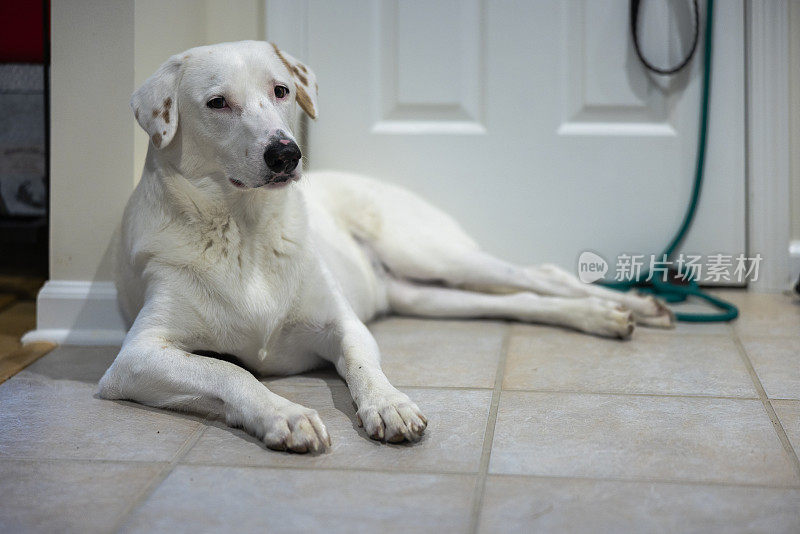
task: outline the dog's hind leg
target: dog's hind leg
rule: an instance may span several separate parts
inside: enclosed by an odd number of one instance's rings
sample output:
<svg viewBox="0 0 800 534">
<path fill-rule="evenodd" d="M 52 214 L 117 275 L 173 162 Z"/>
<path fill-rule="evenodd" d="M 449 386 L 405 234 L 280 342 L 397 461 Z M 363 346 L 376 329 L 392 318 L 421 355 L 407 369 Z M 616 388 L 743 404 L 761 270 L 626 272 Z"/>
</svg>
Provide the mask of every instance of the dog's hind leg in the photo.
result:
<svg viewBox="0 0 800 534">
<path fill-rule="evenodd" d="M 530 292 L 519 292 L 507 294 L 491 294 L 451 288 L 426 285 L 397 279 L 390 279 L 388 283 L 389 302 L 392 311 L 399 314 L 424 317 L 449 318 L 498 318 L 562 326 L 597 335 L 624 339 L 630 337 L 634 327 L 632 313 L 621 305 L 608 300 L 594 297 L 578 298 L 544 297 Z"/>
<path fill-rule="evenodd" d="M 526 291 L 543 295 L 570 298 L 596 297 L 616 302 L 631 309 L 642 324 L 670 326 L 673 320 L 667 309 L 653 298 L 630 293 L 622 293 L 592 285 L 584 284 L 568 273 L 547 267 L 527 268 L 507 262 L 482 251 L 477 244 L 452 217 L 415 194 L 402 188 L 361 177 L 336 173 L 329 173 L 321 177 L 327 206 L 351 233 L 370 246 L 381 261 L 396 277 L 486 292 L 499 293 Z"/>
<path fill-rule="evenodd" d="M 555 266 L 545 265 L 538 267 L 522 267 L 495 257 L 478 249 L 455 248 L 443 245 L 437 249 L 431 246 L 424 254 L 413 254 L 399 262 L 391 262 L 386 265 L 397 276 L 425 282 L 436 282 L 452 287 L 490 293 L 532 292 L 545 296 L 582 299 L 593 297 L 615 302 L 632 310 L 637 322 L 645 325 L 669 328 L 673 326 L 674 318 L 666 306 L 653 297 L 630 292 L 624 293 L 595 285 L 585 284 L 566 271 Z"/>
</svg>

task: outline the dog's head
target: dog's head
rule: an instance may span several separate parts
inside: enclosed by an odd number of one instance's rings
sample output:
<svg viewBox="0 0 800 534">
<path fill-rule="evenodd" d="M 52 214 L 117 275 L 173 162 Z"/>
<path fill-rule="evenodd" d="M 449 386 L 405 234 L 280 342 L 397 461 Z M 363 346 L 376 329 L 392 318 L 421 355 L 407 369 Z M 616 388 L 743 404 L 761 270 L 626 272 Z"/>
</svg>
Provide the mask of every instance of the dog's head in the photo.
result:
<svg viewBox="0 0 800 534">
<path fill-rule="evenodd" d="M 246 189 L 263 186 L 280 187 L 300 177 L 301 154 L 291 130 L 298 104 L 312 119 L 317 117 L 317 87 L 315 75 L 310 69 L 273 44 L 255 41 L 242 41 L 194 48 L 170 58 L 133 93 L 131 103 L 136 119 L 149 136 L 152 146 L 163 153 L 186 178 L 210 178 L 224 183 L 228 187 Z"/>
</svg>

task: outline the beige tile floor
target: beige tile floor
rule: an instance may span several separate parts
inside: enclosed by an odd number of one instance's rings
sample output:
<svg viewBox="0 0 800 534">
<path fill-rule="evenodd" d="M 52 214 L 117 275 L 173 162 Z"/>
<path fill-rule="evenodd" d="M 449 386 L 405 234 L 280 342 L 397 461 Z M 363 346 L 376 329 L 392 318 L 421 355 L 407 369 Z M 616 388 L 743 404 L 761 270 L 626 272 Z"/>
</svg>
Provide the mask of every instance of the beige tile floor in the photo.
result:
<svg viewBox="0 0 800 534">
<path fill-rule="evenodd" d="M 96 382 L 115 355 L 116 348 L 61 347 L 0 386 L 0 532 L 438 532 L 799 532 L 800 522 L 800 303 L 785 296 L 724 292 L 741 307 L 742 317 L 733 325 L 681 325 L 675 331 L 638 330 L 631 342 L 610 341 L 553 328 L 486 321 L 431 321 L 391 318 L 373 325 L 390 379 L 417 401 L 431 421 L 424 439 L 416 445 L 385 445 L 370 441 L 356 424 L 353 405 L 343 382 L 328 372 L 264 380 L 275 392 L 319 410 L 335 442 L 330 452 L 314 457 L 268 451 L 253 438 L 215 421 L 142 407 L 131 403 L 103 401 L 94 396 Z"/>
</svg>

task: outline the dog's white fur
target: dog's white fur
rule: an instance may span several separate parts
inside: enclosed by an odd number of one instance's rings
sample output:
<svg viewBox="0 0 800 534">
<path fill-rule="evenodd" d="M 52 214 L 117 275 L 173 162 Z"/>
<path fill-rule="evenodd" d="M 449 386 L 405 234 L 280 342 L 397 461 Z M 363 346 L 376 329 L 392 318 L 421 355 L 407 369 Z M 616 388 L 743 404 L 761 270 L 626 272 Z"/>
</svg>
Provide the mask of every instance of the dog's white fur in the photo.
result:
<svg viewBox="0 0 800 534">
<path fill-rule="evenodd" d="M 317 413 L 270 392 L 254 375 L 301 373 L 331 361 L 350 387 L 360 421 L 371 438 L 389 441 L 418 440 L 428 423 L 415 403 L 391 385 L 379 367 L 379 349 L 364 322 L 389 312 L 428 317 L 494 317 L 561 325 L 600 335 L 624 338 L 631 334 L 634 317 L 645 324 L 671 326 L 671 315 L 655 299 L 584 285 L 570 274 L 555 267 L 521 268 L 485 254 L 448 216 L 408 191 L 363 177 L 340 173 L 294 173 L 289 183 L 269 183 L 263 150 L 278 129 L 290 134 L 298 95 L 303 109 L 314 117 L 317 113 L 316 82 L 311 70 L 267 43 L 250 41 L 195 48 L 171 58 L 133 94 L 133 113 L 151 137 L 144 173 L 125 211 L 119 249 L 117 284 L 123 310 L 134 320 L 119 354 L 100 382 L 100 396 L 112 399 L 130 399 L 149 405 L 218 415 L 258 437 L 269 447 L 300 452 L 323 450 L 331 440 Z M 196 353 L 205 351 L 234 355 L 244 366 Z M 223 96 L 231 107 L 221 110 L 205 105 L 214 96 Z M 280 100 L 273 93 L 276 83 L 288 86 L 293 96 Z"/>
</svg>

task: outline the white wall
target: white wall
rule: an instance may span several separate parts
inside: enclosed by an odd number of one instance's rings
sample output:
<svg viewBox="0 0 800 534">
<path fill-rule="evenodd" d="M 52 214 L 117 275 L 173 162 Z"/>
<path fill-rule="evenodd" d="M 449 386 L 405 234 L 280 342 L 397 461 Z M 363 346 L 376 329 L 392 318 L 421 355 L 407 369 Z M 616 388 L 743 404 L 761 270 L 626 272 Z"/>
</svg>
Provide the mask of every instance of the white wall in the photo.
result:
<svg viewBox="0 0 800 534">
<path fill-rule="evenodd" d="M 789 71 L 790 93 L 790 128 L 791 142 L 790 146 L 794 148 L 791 152 L 790 170 L 791 174 L 791 206 L 792 228 L 791 235 L 793 240 L 800 241 L 800 0 L 793 0 L 790 4 L 789 35 L 790 41 L 789 45 L 790 63 Z"/>
<path fill-rule="evenodd" d="M 117 226 L 125 203 L 140 175 L 147 148 L 147 137 L 136 124 L 128 105 L 131 92 L 168 57 L 190 47 L 224 40 L 259 39 L 263 32 L 263 3 L 255 0 L 240 0 L 224 2 L 185 0 L 57 0 L 52 3 L 51 190 L 50 278 L 54 280 L 111 280 L 111 266 L 107 250 L 113 232 Z"/>
<path fill-rule="evenodd" d="M 108 244 L 130 191 L 133 160 L 133 134 L 127 102 L 134 82 L 134 3 L 123 0 L 78 0 L 52 2 L 51 139 L 51 212 L 50 271 L 51 279 L 81 280 L 110 279 L 110 265 L 106 252 Z"/>
<path fill-rule="evenodd" d="M 53 0 L 51 10 L 51 161 L 50 280 L 39 294 L 37 310 L 37 330 L 24 340 L 44 339 L 76 343 L 119 342 L 124 331 L 117 311 L 112 279 L 111 239 L 119 224 L 126 201 L 139 178 L 147 149 L 147 136 L 139 129 L 129 108 L 130 93 L 168 57 L 193 46 L 228 40 L 261 39 L 265 28 L 263 0 L 71 0 Z"/>
</svg>

